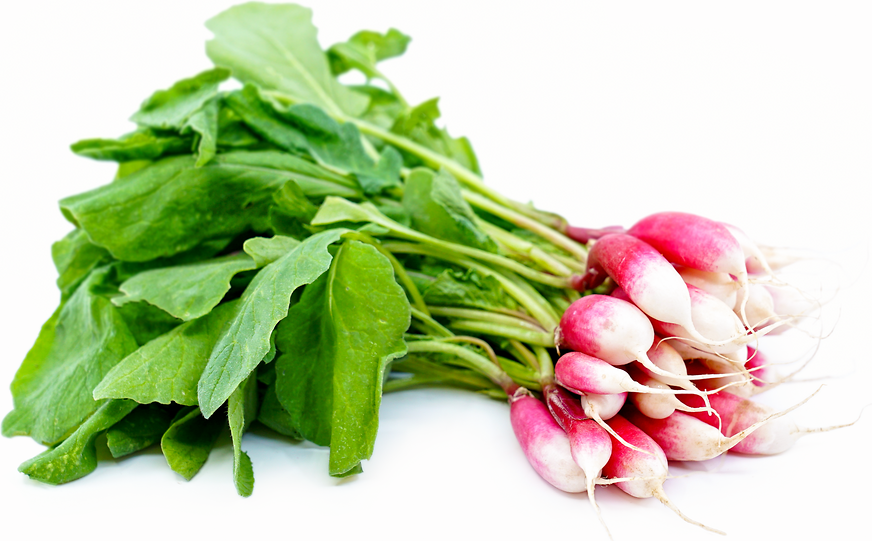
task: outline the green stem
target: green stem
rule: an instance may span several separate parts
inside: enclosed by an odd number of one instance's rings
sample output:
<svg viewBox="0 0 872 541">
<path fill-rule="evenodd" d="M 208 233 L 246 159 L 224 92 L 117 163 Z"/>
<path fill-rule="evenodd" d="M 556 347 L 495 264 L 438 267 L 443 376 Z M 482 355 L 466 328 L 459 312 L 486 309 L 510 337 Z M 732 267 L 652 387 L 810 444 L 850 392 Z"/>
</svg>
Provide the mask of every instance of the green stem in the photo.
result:
<svg viewBox="0 0 872 541">
<path fill-rule="evenodd" d="M 414 353 L 423 352 L 440 353 L 454 356 L 461 360 L 464 365 L 484 375 L 511 395 L 516 385 L 503 369 L 495 364 L 485 357 L 459 345 L 432 340 L 407 341 L 408 353 Z"/>
<path fill-rule="evenodd" d="M 472 205 L 488 212 L 524 229 L 534 232 L 575 257 L 582 262 L 586 261 L 587 251 L 583 246 L 558 231 L 551 228 L 514 210 L 498 204 L 487 198 L 467 190 L 463 190 L 463 198 Z"/>
<path fill-rule="evenodd" d="M 505 230 L 482 219 L 478 219 L 477 223 L 487 234 L 510 250 L 514 251 L 520 255 L 529 259 L 540 266 L 547 271 L 559 276 L 569 276 L 574 273 L 570 268 L 554 257 L 533 244 L 520 238 Z"/>
<path fill-rule="evenodd" d="M 383 243 L 384 248 L 396 253 L 408 253 L 435 257 L 475 271 L 487 276 L 492 276 L 499 281 L 504 290 L 529 312 L 548 332 L 557 327 L 559 318 L 549 303 L 531 287 L 525 288 L 510 280 L 504 275 L 486 266 L 464 258 L 459 257 L 455 254 L 436 249 L 432 247 L 418 244 L 395 242 Z"/>
<path fill-rule="evenodd" d="M 532 323 L 526 320 L 506 315 L 483 310 L 442 306 L 430 306 L 430 310 L 432 315 L 489 322 L 497 324 L 508 325 L 517 327 L 534 332 L 544 332 L 544 329 L 537 323 Z"/>
<path fill-rule="evenodd" d="M 532 205 L 522 204 L 511 200 L 485 185 L 483 179 L 477 174 L 463 166 L 454 160 L 438 153 L 405 137 L 386 130 L 362 120 L 344 117 L 335 117 L 341 121 L 353 123 L 363 133 L 375 137 L 417 156 L 433 169 L 444 168 L 454 175 L 459 181 L 475 191 L 484 195 L 503 206 L 521 213 L 538 222 L 556 230 L 563 230 L 566 226 L 566 221 L 559 216 L 535 209 Z"/>
<path fill-rule="evenodd" d="M 452 332 L 430 316 L 430 314 L 422 311 L 411 305 L 411 316 L 424 323 L 425 327 L 444 337 L 450 337 L 455 335 Z"/>
<path fill-rule="evenodd" d="M 517 340 L 528 343 L 549 347 L 554 347 L 554 343 L 553 336 L 549 333 L 541 331 L 534 331 L 509 325 L 503 325 L 486 321 L 464 320 L 454 320 L 449 323 L 449 327 L 458 331 L 466 331 L 503 337 Z"/>
<path fill-rule="evenodd" d="M 523 344 L 516 340 L 509 340 L 510 351 L 522 362 L 538 373 L 541 371 L 538 358 Z"/>
<path fill-rule="evenodd" d="M 539 379 L 543 386 L 553 381 L 554 375 L 554 368 L 552 359 L 550 353 L 545 348 L 535 345 L 534 350 L 539 361 Z"/>
</svg>

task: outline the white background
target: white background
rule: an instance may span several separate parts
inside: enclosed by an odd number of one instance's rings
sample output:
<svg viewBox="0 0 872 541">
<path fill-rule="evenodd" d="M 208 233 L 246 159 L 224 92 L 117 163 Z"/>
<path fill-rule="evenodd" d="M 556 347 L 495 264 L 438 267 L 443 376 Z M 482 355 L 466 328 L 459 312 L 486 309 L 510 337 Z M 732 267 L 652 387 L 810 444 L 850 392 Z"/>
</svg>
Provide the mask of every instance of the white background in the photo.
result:
<svg viewBox="0 0 872 541">
<path fill-rule="evenodd" d="M 414 38 L 407 54 L 383 67 L 413 103 L 439 95 L 446 126 L 472 139 L 489 183 L 506 194 L 561 213 L 580 226 L 626 225 L 654 210 L 687 210 L 739 225 L 763 244 L 804 248 L 829 262 L 800 268 L 807 282 L 825 284 L 820 296 L 839 290 L 825 309 L 825 339 L 804 378 L 832 376 L 826 389 L 792 416 L 802 426 L 823 426 L 852 420 L 872 400 L 869 337 L 870 179 L 872 175 L 872 13 L 869 2 L 467 2 L 311 1 L 323 46 L 344 39 L 357 30 L 396 27 Z M 196 538 L 424 538 L 457 537 L 606 539 L 583 495 L 566 495 L 537 479 L 513 439 L 506 404 L 462 392 L 429 389 L 385 396 L 375 453 L 360 477 L 339 481 L 327 476 L 327 451 L 256 432 L 243 442 L 255 465 L 256 487 L 251 499 L 236 497 L 231 478 L 231 452 L 226 444 L 214 452 L 204 469 L 189 484 L 168 469 L 158 451 L 101 464 L 94 474 L 68 485 L 54 488 L 30 481 L 15 468 L 42 448 L 26 438 L 0 439 L 0 509 L 4 534 L 16 539 L 106 534 L 121 539 Z M 5 387 L 57 301 L 49 245 L 71 229 L 57 210 L 57 199 L 109 182 L 114 167 L 73 156 L 67 145 L 84 137 L 114 137 L 132 129 L 126 119 L 151 92 L 210 67 L 202 47 L 209 34 L 202 23 L 232 3 L 224 1 L 151 0 L 147 2 L 9 2 L 0 7 L 0 58 L 2 65 L 0 148 L 3 311 L 0 380 Z M 731 539 L 855 538 L 867 523 L 872 423 L 868 415 L 851 428 L 803 438 L 788 453 L 768 458 L 731 457 L 673 469 L 676 474 L 699 473 L 666 482 L 666 490 L 687 515 L 727 531 Z M 655 500 L 635 500 L 610 487 L 596 492 L 615 539 L 717 539 L 680 519 Z M 771 360 L 789 361 L 815 344 L 800 334 L 762 346 Z M 759 399 L 782 409 L 812 392 L 820 382 L 785 384 Z M 0 393 L 0 415 L 13 407 L 8 390 Z"/>
</svg>

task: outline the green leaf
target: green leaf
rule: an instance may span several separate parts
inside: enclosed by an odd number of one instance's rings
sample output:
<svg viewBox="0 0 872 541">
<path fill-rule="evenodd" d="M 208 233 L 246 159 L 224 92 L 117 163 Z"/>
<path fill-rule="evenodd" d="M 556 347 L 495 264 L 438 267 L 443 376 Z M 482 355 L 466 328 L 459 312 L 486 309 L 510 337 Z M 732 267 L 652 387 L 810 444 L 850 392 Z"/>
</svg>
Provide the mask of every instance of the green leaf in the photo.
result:
<svg viewBox="0 0 872 541">
<path fill-rule="evenodd" d="M 139 406 L 109 429 L 106 434 L 107 438 L 107 445 L 113 457 L 117 458 L 125 456 L 149 447 L 160 440 L 165 431 L 170 427 L 174 416 L 173 411 L 165 407 L 153 404 Z"/>
<path fill-rule="evenodd" d="M 245 241 L 243 245 L 243 249 L 254 261 L 258 268 L 263 267 L 281 258 L 299 245 L 301 241 L 285 236 L 277 235 L 269 238 L 263 237 L 253 237 Z"/>
<path fill-rule="evenodd" d="M 233 477 L 237 491 L 240 496 L 248 497 L 252 494 L 254 483 L 252 464 L 248 454 L 241 450 L 242 436 L 257 415 L 258 395 L 256 374 L 251 374 L 230 396 L 228 400 L 228 418 L 233 446 L 234 460 Z"/>
<path fill-rule="evenodd" d="M 145 261 L 190 250 L 208 239 L 231 237 L 250 229 L 263 220 L 272 201 L 272 193 L 292 176 L 283 171 L 221 163 L 218 159 L 207 166 L 196 168 L 192 156 L 165 159 L 129 175 L 122 183 L 114 183 L 61 200 L 61 208 L 67 218 L 84 229 L 94 243 L 107 249 L 118 259 L 128 261 Z"/>
<path fill-rule="evenodd" d="M 202 167 L 212 160 L 216 156 L 219 134 L 219 100 L 214 99 L 207 102 L 203 107 L 192 114 L 187 120 L 182 128 L 181 133 L 185 134 L 191 131 L 196 132 L 199 136 L 199 141 L 197 147 L 198 156 L 194 167 Z"/>
<path fill-rule="evenodd" d="M 429 283 L 422 293 L 425 301 L 429 305 L 458 306 L 485 310 L 508 309 L 517 309 L 517 304 L 504 290 L 497 279 L 492 276 L 483 276 L 473 270 L 462 271 L 450 269 L 446 269 L 437 276 L 435 280 Z"/>
<path fill-rule="evenodd" d="M 438 106 L 438 97 L 422 103 L 411 109 L 405 110 L 397 119 L 391 128 L 392 132 L 410 139 L 436 152 L 452 159 L 477 174 L 481 175 L 479 164 L 470 142 L 466 137 L 452 138 L 445 129 L 437 127 L 435 122 L 441 115 Z M 422 165 L 420 158 L 408 153 L 403 153 L 408 166 Z"/>
<path fill-rule="evenodd" d="M 165 156 L 190 152 L 193 142 L 193 138 L 189 136 L 165 135 L 159 135 L 147 130 L 140 130 L 116 139 L 104 139 L 98 138 L 81 140 L 71 145 L 71 150 L 78 155 L 98 160 L 124 162 L 139 160 L 153 160 Z"/>
<path fill-rule="evenodd" d="M 97 463 L 95 439 L 103 432 L 122 419 L 137 406 L 136 402 L 124 400 L 112 400 L 103 404 L 62 443 L 58 446 L 47 450 L 22 464 L 18 470 L 35 480 L 54 485 L 69 482 L 87 475 L 96 469 Z"/>
<path fill-rule="evenodd" d="M 308 146 L 305 135 L 298 130 L 284 123 L 273 106 L 262 97 L 259 88 L 247 83 L 242 89 L 231 92 L 224 98 L 225 102 L 242 120 L 252 131 L 265 140 L 286 151 L 296 153 L 304 153 Z"/>
<path fill-rule="evenodd" d="M 184 323 L 171 331 L 144 345 L 126 357 L 107 373 L 93 391 L 94 399 L 115 398 L 129 398 L 141 403 L 159 402 L 166 405 L 172 402 L 183 405 L 197 405 L 197 384 L 214 346 L 226 326 L 236 313 L 239 301 L 232 301 L 217 307 L 208 314 L 198 319 Z"/>
<path fill-rule="evenodd" d="M 257 420 L 269 428 L 281 434 L 299 440 L 303 438 L 293 424 L 293 420 L 286 410 L 282 406 L 278 400 L 275 390 L 275 384 L 274 382 L 266 388 L 258 414 Z"/>
<path fill-rule="evenodd" d="M 258 135 L 286 151 L 310 156 L 320 164 L 344 174 L 353 174 L 358 178 L 366 193 L 377 193 L 386 188 L 400 185 L 399 174 L 403 159 L 396 150 L 387 146 L 377 162 L 365 151 L 360 133 L 354 124 L 348 123 L 340 124 L 321 109 L 309 104 L 300 104 L 284 109 L 264 98 L 258 88 L 247 84 L 243 89 L 229 94 L 225 100 Z"/>
<path fill-rule="evenodd" d="M 407 106 L 392 93 L 379 87 L 370 85 L 359 85 L 350 87 L 355 91 L 368 96 L 370 101 L 367 110 L 358 118 L 375 125 L 385 130 L 389 130 L 396 122 L 399 117 L 407 110 Z M 374 139 L 373 144 L 384 144 L 380 140 Z"/>
<path fill-rule="evenodd" d="M 222 99 L 222 104 L 219 109 L 218 120 L 218 134 L 217 143 L 218 147 L 236 149 L 248 148 L 261 144 L 260 139 L 253 134 L 239 116 L 230 108 L 225 105 Z"/>
<path fill-rule="evenodd" d="M 445 170 L 435 173 L 428 169 L 418 168 L 407 177 L 402 201 L 411 216 L 413 228 L 434 237 L 492 252 L 498 252 L 497 244 L 475 224 L 475 216 L 470 206 L 463 198 L 460 185 L 452 175 Z"/>
<path fill-rule="evenodd" d="M 286 179 L 295 181 L 307 197 L 319 198 L 331 195 L 341 195 L 345 197 L 360 197 L 361 193 L 358 183 L 353 179 L 337 174 L 302 158 L 283 152 L 267 150 L 265 151 L 240 151 L 219 155 L 215 160 L 225 164 L 278 170 L 287 173 Z"/>
<path fill-rule="evenodd" d="M 332 72 L 336 75 L 340 75 L 352 69 L 357 69 L 370 78 L 382 77 L 376 66 L 379 61 L 399 56 L 404 53 L 411 38 L 392 28 L 385 35 L 372 31 L 361 31 L 355 34 L 346 42 L 335 44 L 329 48 L 328 53 Z"/>
<path fill-rule="evenodd" d="M 278 208 L 288 215 L 299 219 L 308 224 L 317 212 L 317 207 L 311 203 L 297 183 L 293 180 L 289 180 L 277 191 L 273 194 L 273 198 Z"/>
<path fill-rule="evenodd" d="M 101 405 L 92 398 L 92 390 L 112 367 L 137 348 L 136 342 L 117 310 L 109 300 L 92 292 L 92 288 L 101 283 L 110 269 L 102 268 L 94 271 L 59 309 L 53 330 L 50 319 L 18 372 L 12 386 L 14 408 L 3 421 L 3 434 L 30 435 L 34 440 L 47 445 L 53 445 L 65 439 Z"/>
<path fill-rule="evenodd" d="M 123 295 L 113 298 L 112 302 L 118 307 L 131 302 L 145 301 L 184 321 L 189 321 L 200 317 L 210 312 L 223 298 L 230 288 L 230 280 L 239 272 L 255 269 L 258 265 L 247 254 L 238 254 L 190 264 L 149 270 L 137 274 L 122 283 L 120 289 Z"/>
<path fill-rule="evenodd" d="M 34 344 L 26 355 L 24 360 L 15 375 L 11 386 L 11 390 L 16 407 L 18 407 L 22 396 L 34 385 L 33 381 L 40 377 L 40 371 L 43 365 L 49 357 L 55 339 L 57 323 L 64 304 L 61 304 L 43 325 Z M 2 428 L 2 435 L 9 437 L 23 435 L 28 435 L 30 424 L 21 420 L 20 415 L 13 410 L 3 419 Z"/>
<path fill-rule="evenodd" d="M 157 91 L 141 105 L 140 110 L 129 119 L 142 126 L 166 130 L 178 130 L 182 128 L 186 121 L 208 101 L 217 94 L 219 84 L 230 77 L 230 72 L 222 68 L 216 68 L 202 72 L 193 77 L 178 81 L 170 89 Z"/>
<path fill-rule="evenodd" d="M 354 240 L 343 244 L 336 256 L 329 272 L 307 287 L 298 303 L 293 306 L 277 331 L 277 347 L 282 353 L 276 361 L 276 391 L 279 401 L 290 416 L 291 424 L 307 439 L 319 445 L 330 445 L 330 475 L 341 476 L 358 468 L 361 461 L 371 456 L 378 425 L 378 413 L 385 370 L 390 361 L 406 353 L 403 335 L 410 323 L 410 307 L 404 292 L 396 282 L 390 261 L 372 246 Z"/>
<path fill-rule="evenodd" d="M 92 243 L 82 229 L 74 229 L 61 240 L 54 243 L 51 249 L 53 261 L 58 271 L 57 285 L 61 292 L 63 297 L 67 297 L 87 276 L 95 268 L 111 260 L 111 256 L 107 250 Z"/>
<path fill-rule="evenodd" d="M 144 302 L 134 302 L 118 307 L 118 312 L 124 320 L 130 332 L 139 346 L 143 345 L 175 328 L 182 322 L 159 308 Z"/>
<path fill-rule="evenodd" d="M 199 408 L 194 407 L 177 415 L 176 419 L 161 439 L 161 447 L 168 464 L 172 470 L 189 480 L 200 470 L 205 463 L 222 429 L 226 427 L 225 422 L 218 417 L 206 420 L 201 414 Z"/>
<path fill-rule="evenodd" d="M 270 336 L 277 323 L 287 316 L 291 295 L 298 287 L 311 283 L 328 269 L 332 258 L 326 247 L 338 240 L 348 230 L 342 229 L 332 229 L 311 236 L 281 258 L 263 268 L 249 285 L 241 297 L 239 311 L 215 346 L 198 385 L 199 405 L 205 417 L 210 417 L 267 354 L 270 348 Z"/>
<path fill-rule="evenodd" d="M 359 115 L 366 107 L 368 99 L 341 85 L 332 74 L 325 54 L 318 43 L 316 28 L 311 24 L 311 10 L 292 4 L 275 5 L 258 3 L 236 5 L 206 22 L 206 26 L 216 37 L 207 43 L 207 54 L 216 65 L 230 68 L 234 77 L 244 83 L 253 83 L 266 89 L 274 89 L 290 97 L 295 101 L 314 104 L 334 114 Z"/>
</svg>

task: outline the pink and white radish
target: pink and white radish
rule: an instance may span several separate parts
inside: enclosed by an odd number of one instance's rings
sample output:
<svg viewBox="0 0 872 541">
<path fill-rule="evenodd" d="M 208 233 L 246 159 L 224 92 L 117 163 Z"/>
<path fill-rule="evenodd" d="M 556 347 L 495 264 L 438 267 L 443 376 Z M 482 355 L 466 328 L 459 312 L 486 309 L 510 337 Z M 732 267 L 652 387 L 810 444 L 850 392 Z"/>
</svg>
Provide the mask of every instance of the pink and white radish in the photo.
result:
<svg viewBox="0 0 872 541">
<path fill-rule="evenodd" d="M 748 282 L 748 276 L 745 264 L 745 255 L 739 242 L 724 224 L 697 215 L 680 212 L 661 212 L 645 217 L 628 229 L 628 234 L 646 242 L 662 254 L 669 261 L 676 264 L 708 272 L 719 273 L 726 273 L 735 277 L 739 286 L 743 288 Z M 740 314 L 744 313 L 745 300 L 740 300 Z M 741 317 L 743 322 L 747 321 L 745 317 Z"/>
<path fill-rule="evenodd" d="M 714 273 L 726 273 L 735 276 L 740 284 L 747 281 L 744 253 L 738 241 L 723 224 L 697 215 L 680 212 L 663 212 L 650 215 L 640 220 L 627 230 L 627 234 L 644 241 L 658 251 L 669 261 L 683 266 Z"/>
<path fill-rule="evenodd" d="M 628 301 L 605 295 L 588 295 L 573 302 L 566 310 L 562 316 L 555 340 L 559 347 L 564 347 L 595 357 L 615 366 L 620 366 L 637 360 L 654 373 L 680 379 L 679 375 L 670 373 L 658 367 L 648 359 L 647 353 L 654 341 L 654 330 L 648 317 L 638 308 Z"/>
<path fill-rule="evenodd" d="M 760 419 L 754 423 L 727 437 L 716 427 L 688 413 L 676 411 L 667 417 L 655 419 L 628 408 L 624 410 L 627 419 L 645 432 L 655 440 L 670 460 L 695 461 L 707 460 L 716 457 L 730 449 L 735 448 L 748 438 L 752 437 L 754 432 L 763 428 L 769 423 L 773 422 L 794 409 L 798 405 L 781 412 L 773 413 Z"/>
<path fill-rule="evenodd" d="M 603 469 L 603 476 L 616 480 L 616 486 L 629 495 L 638 498 L 655 497 L 686 521 L 717 533 L 723 533 L 686 517 L 668 498 L 663 488 L 663 484 L 668 476 L 668 465 L 666 455 L 657 443 L 643 431 L 618 414 L 607 422 L 613 431 L 623 439 L 631 443 L 632 447 L 621 445 L 617 440 L 613 442 L 611 458 Z"/>
<path fill-rule="evenodd" d="M 713 340 L 698 332 L 692 319 L 690 296 L 685 283 L 672 265 L 655 249 L 645 242 L 629 235 L 619 234 L 608 234 L 595 242 L 589 253 L 586 273 L 580 281 L 580 288 L 594 286 L 608 275 L 622 288 L 635 306 L 652 318 L 662 322 L 679 325 L 685 329 L 693 339 L 705 344 L 715 344 L 718 340 Z"/>
<path fill-rule="evenodd" d="M 647 417 L 658 419 L 666 418 L 677 410 L 684 411 L 714 411 L 706 407 L 692 408 L 680 401 L 674 394 L 666 392 L 662 393 L 642 393 L 634 392 L 629 394 L 629 399 L 634 406 Z M 630 366 L 627 373 L 637 382 L 645 387 L 661 389 L 668 391 L 670 387 L 650 376 L 637 367 Z"/>
<path fill-rule="evenodd" d="M 679 274 L 686 283 L 699 288 L 714 296 L 730 307 L 736 306 L 737 302 L 738 294 L 741 288 L 737 282 L 727 273 L 717 273 L 704 271 L 687 267 L 679 266 L 675 268 Z"/>
<path fill-rule="evenodd" d="M 584 472 L 572 458 L 569 439 L 566 433 L 555 420 L 545 405 L 524 389 L 520 389 L 510 397 L 510 416 L 512 428 L 526 458 L 536 472 L 551 485 L 566 492 L 575 493 L 585 492 L 588 484 Z"/>
<path fill-rule="evenodd" d="M 712 340 L 708 343 L 695 344 L 697 347 L 715 353 L 727 353 L 735 351 L 751 341 L 756 340 L 755 336 L 747 334 L 745 326 L 731 308 L 714 296 L 690 284 L 685 284 L 690 301 L 692 323 L 696 330 Z M 695 335 L 685 326 L 658 320 L 652 317 L 653 327 L 657 333 L 664 336 L 677 337 L 695 341 Z M 760 333 L 765 333 L 767 329 L 761 329 Z"/>
<path fill-rule="evenodd" d="M 695 391 L 676 390 L 666 386 L 654 388 L 643 385 L 634 380 L 627 371 L 623 370 L 595 357 L 574 351 L 563 354 L 558 360 L 555 366 L 555 379 L 562 386 L 578 394 L 589 393 L 604 395 L 627 392 L 665 394 L 681 394 Z M 694 394 L 701 394 L 698 390 Z"/>
<path fill-rule="evenodd" d="M 610 394 L 604 395 L 592 393 L 585 393 L 581 395 L 580 402 L 585 415 L 595 420 L 602 421 L 610 419 L 619 413 L 623 407 L 628 397 L 628 393 L 624 392 L 622 393 Z"/>
<path fill-rule="evenodd" d="M 566 433 L 569 439 L 571 456 L 576 463 L 583 471 L 587 480 L 586 488 L 590 502 L 595 510 L 602 525 L 608 531 L 595 500 L 595 482 L 600 478 L 602 470 L 611 455 L 612 441 L 607 431 L 585 415 L 578 400 L 571 397 L 567 391 L 554 384 L 546 384 L 543 389 L 546 403 L 549 410 L 557 422 Z"/>
<path fill-rule="evenodd" d="M 791 419 L 783 416 L 811 399 L 820 389 L 808 397 L 784 411 L 776 412 L 770 408 L 746 398 L 724 392 L 716 393 L 710 396 L 712 405 L 720 415 L 723 422 L 721 432 L 724 436 L 732 437 L 757 424 L 762 424 L 756 431 L 733 446 L 731 451 L 747 454 L 762 455 L 778 454 L 792 447 L 801 436 L 811 433 L 819 433 L 849 426 L 853 423 L 822 428 L 808 429 L 799 428 Z M 694 417 L 708 424 L 712 424 L 710 419 L 695 413 L 689 413 Z M 681 398 L 691 406 L 696 405 L 697 397 Z"/>
</svg>

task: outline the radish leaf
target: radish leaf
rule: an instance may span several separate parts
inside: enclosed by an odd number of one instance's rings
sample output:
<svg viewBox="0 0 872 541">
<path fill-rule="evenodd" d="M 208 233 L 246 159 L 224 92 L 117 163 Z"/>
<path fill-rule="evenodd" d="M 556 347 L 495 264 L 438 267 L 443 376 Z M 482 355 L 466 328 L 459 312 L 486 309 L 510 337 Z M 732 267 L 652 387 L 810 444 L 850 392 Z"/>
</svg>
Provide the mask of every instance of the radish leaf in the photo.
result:
<svg viewBox="0 0 872 541">
<path fill-rule="evenodd" d="M 184 410 L 177 415 L 173 423 L 161 438 L 161 448 L 170 468 L 187 480 L 191 479 L 204 465 L 215 442 L 221 431 L 226 425 L 220 418 L 206 419 L 201 415 L 199 408 L 194 407 L 189 410 Z"/>
<path fill-rule="evenodd" d="M 276 392 L 280 402 L 303 437 L 319 445 L 330 445 L 330 475 L 339 476 L 357 470 L 361 460 L 371 457 L 378 424 L 378 414 L 385 371 L 389 361 L 406 353 L 403 335 L 410 323 L 410 307 L 404 292 L 395 280 L 390 262 L 372 246 L 356 241 L 350 241 L 343 244 L 336 256 L 329 272 L 306 288 L 300 301 L 293 306 L 277 330 L 277 346 L 281 354 L 276 361 Z"/>
<path fill-rule="evenodd" d="M 270 348 L 270 336 L 276 324 L 287 315 L 291 295 L 299 286 L 311 283 L 328 269 L 332 258 L 326 247 L 338 240 L 348 230 L 342 229 L 331 229 L 311 236 L 281 258 L 265 267 L 258 273 L 242 295 L 238 312 L 215 346 L 198 385 L 199 404 L 204 416 L 210 417 L 267 354 Z"/>
<path fill-rule="evenodd" d="M 94 390 L 94 399 L 113 398 L 129 398 L 141 403 L 158 402 L 164 404 L 172 402 L 183 405 L 197 405 L 197 384 L 214 346 L 228 322 L 235 316 L 239 301 L 232 301 L 219 306 L 203 317 L 185 323 L 139 348 L 110 370 Z"/>
<path fill-rule="evenodd" d="M 251 423 L 257 417 L 258 395 L 256 374 L 252 373 L 230 396 L 228 400 L 228 417 L 232 441 L 234 461 L 233 473 L 234 481 L 238 494 L 246 497 L 252 494 L 254 483 L 252 464 L 249 456 L 241 448 L 241 441 L 243 433 L 248 429 Z"/>
<path fill-rule="evenodd" d="M 97 462 L 95 441 L 97 436 L 125 417 L 138 405 L 134 402 L 127 400 L 111 400 L 103 404 L 62 443 L 21 464 L 19 471 L 38 481 L 56 485 L 72 481 L 90 473 L 96 468 Z"/>
<path fill-rule="evenodd" d="M 419 168 L 412 171 L 406 180 L 402 203 L 411 216 L 414 229 L 434 237 L 492 252 L 497 252 L 496 243 L 475 224 L 475 216 L 470 206 L 463 198 L 460 186 L 454 177 L 445 170 L 435 173 L 429 169 Z"/>
<path fill-rule="evenodd" d="M 332 74 L 326 57 L 317 40 L 317 32 L 311 21 L 311 10 L 295 5 L 273 5 L 258 3 L 248 3 L 232 7 L 206 22 L 206 27 L 215 34 L 215 38 L 207 42 L 207 54 L 216 65 L 229 68 L 235 78 L 245 83 L 253 83 L 268 89 L 274 89 L 288 96 L 296 102 L 311 103 L 323 108 L 332 114 L 358 115 L 367 107 L 367 98 L 341 85 Z"/>
<path fill-rule="evenodd" d="M 256 269 L 255 261 L 246 254 L 238 254 L 196 263 L 148 270 L 139 273 L 121 283 L 120 290 L 124 295 L 113 298 L 112 302 L 118 307 L 130 302 L 145 301 L 163 310 L 177 318 L 187 321 L 198 318 L 210 312 L 221 300 L 230 288 L 230 279 L 239 272 Z"/>
<path fill-rule="evenodd" d="M 202 108 L 204 104 L 217 94 L 219 84 L 229 78 L 231 72 L 222 68 L 216 68 L 202 72 L 193 77 L 178 81 L 171 88 L 154 92 L 141 106 L 139 111 L 129 119 L 141 126 L 167 130 L 179 130 L 192 115 Z"/>
<path fill-rule="evenodd" d="M 54 328 L 51 346 L 46 348 L 51 330 L 45 327 L 38 340 L 13 382 L 13 399 L 15 408 L 3 420 L 3 434 L 27 434 L 40 443 L 52 445 L 63 440 L 101 405 L 92 398 L 92 390 L 112 367 L 137 348 L 137 343 L 117 310 L 109 300 L 92 292 L 92 288 L 102 283 L 110 268 L 104 267 L 94 271 L 60 308 Z"/>
<path fill-rule="evenodd" d="M 106 433 L 108 448 L 113 457 L 117 458 L 128 455 L 146 448 L 159 441 L 163 434 L 170 426 L 174 416 L 172 410 L 166 407 L 154 404 L 148 404 L 139 406 L 109 429 Z"/>
</svg>

